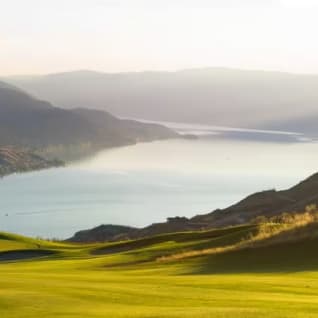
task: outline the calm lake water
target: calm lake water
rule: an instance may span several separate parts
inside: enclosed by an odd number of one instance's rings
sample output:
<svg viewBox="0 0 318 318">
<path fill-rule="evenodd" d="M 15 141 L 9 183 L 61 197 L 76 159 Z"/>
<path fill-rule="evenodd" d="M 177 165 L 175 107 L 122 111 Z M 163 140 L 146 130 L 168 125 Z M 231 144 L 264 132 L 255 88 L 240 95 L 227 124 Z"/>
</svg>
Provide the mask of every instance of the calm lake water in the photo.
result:
<svg viewBox="0 0 318 318">
<path fill-rule="evenodd" d="M 279 143 L 207 138 L 196 140 L 174 140 L 146 143 L 103 151 L 90 159 L 62 168 L 10 176 L 0 180 L 0 230 L 35 236 L 65 238 L 80 230 L 107 223 L 137 226 L 144 226 L 154 222 L 164 221 L 166 217 L 179 215 L 189 217 L 225 207 L 256 191 L 274 188 L 281 189 L 291 186 L 318 170 L 318 143 L 285 142 Z"/>
</svg>

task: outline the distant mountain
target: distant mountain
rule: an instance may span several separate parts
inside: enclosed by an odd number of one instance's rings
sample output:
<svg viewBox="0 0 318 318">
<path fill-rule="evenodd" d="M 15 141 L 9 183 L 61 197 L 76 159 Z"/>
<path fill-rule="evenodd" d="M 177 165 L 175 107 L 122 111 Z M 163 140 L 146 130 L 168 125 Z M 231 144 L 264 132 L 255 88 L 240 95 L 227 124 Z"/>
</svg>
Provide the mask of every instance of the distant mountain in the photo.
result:
<svg viewBox="0 0 318 318">
<path fill-rule="evenodd" d="M 48 100 L 58 106 L 65 108 L 83 107 L 88 108 L 105 109 L 118 116 L 156 120 L 198 123 L 250 128 L 262 128 L 270 127 L 272 122 L 277 122 L 278 130 L 280 121 L 287 121 L 317 114 L 318 92 L 318 76 L 312 75 L 299 75 L 277 72 L 249 71 L 220 68 L 204 68 L 170 72 L 143 72 L 110 74 L 88 71 L 82 71 L 54 74 L 43 76 L 11 77 L 6 80 L 41 98 Z M 303 131 L 307 124 L 295 121 L 295 125 L 288 125 L 289 130 Z M 318 129 L 313 131 L 318 134 Z"/>
<path fill-rule="evenodd" d="M 22 147 L 32 147 L 44 149 L 52 149 L 69 148 L 74 149 L 79 148 L 98 149 L 131 144 L 141 141 L 148 141 L 176 137 L 176 133 L 165 127 L 153 124 L 146 124 L 133 121 L 121 120 L 104 111 L 98 111 L 81 109 L 67 110 L 53 107 L 50 103 L 36 99 L 20 90 L 5 83 L 0 83 L 0 145 L 16 145 Z"/>
<path fill-rule="evenodd" d="M 318 172 L 290 189 L 281 191 L 270 190 L 252 194 L 241 201 L 225 209 L 219 209 L 207 214 L 202 215 L 198 215 L 190 219 L 183 217 L 168 218 L 167 222 L 153 224 L 144 228 L 118 231 L 113 235 L 109 235 L 107 231 L 108 227 L 104 225 L 104 234 L 100 235 L 99 227 L 97 228 L 85 231 L 85 236 L 76 235 L 68 240 L 73 241 L 83 238 L 83 242 L 88 241 L 96 241 L 117 240 L 147 237 L 159 234 L 197 230 L 226 227 L 249 223 L 257 217 L 260 216 L 270 217 L 279 215 L 285 212 L 303 212 L 307 206 L 314 204 L 318 206 Z"/>
<path fill-rule="evenodd" d="M 281 129 L 279 130 L 288 131 L 296 131 L 304 134 L 304 137 L 314 137 L 316 140 L 318 136 L 318 110 L 317 108 L 317 113 L 315 114 L 305 116 L 301 116 L 297 118 L 293 119 L 274 120 L 270 123 L 263 127 L 266 129 L 275 130 Z"/>
</svg>

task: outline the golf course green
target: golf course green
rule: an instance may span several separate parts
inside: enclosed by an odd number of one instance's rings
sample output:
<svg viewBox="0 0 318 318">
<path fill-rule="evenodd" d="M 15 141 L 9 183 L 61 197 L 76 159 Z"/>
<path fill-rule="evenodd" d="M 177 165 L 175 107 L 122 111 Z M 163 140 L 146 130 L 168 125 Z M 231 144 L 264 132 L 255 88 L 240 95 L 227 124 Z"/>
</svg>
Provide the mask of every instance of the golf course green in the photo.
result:
<svg viewBox="0 0 318 318">
<path fill-rule="evenodd" d="M 303 318 L 318 317 L 318 238 L 313 236 L 292 240 L 279 240 L 275 242 L 264 244 L 260 241 L 271 241 L 267 237 L 250 244 L 252 237 L 257 237 L 261 225 L 243 225 L 228 228 L 199 232 L 189 232 L 166 234 L 143 239 L 112 243 L 76 244 L 38 240 L 7 233 L 0 233 L 0 318 L 67 317 L 100 317 L 119 318 L 141 317 L 146 318 L 169 317 L 222 318 L 226 317 L 249 318 L 265 317 L 270 318 Z"/>
</svg>

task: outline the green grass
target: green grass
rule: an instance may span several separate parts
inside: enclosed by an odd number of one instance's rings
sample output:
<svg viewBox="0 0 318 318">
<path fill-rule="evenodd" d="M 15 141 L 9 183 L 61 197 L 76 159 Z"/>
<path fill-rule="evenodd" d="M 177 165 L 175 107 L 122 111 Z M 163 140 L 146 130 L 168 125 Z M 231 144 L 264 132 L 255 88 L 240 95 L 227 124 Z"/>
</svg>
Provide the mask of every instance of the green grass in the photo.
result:
<svg viewBox="0 0 318 318">
<path fill-rule="evenodd" d="M 251 225 L 212 231 L 167 234 L 140 240 L 116 243 L 88 245 L 56 243 L 31 239 L 6 233 L 0 233 L 0 260 L 3 252 L 28 251 L 54 251 L 53 255 L 7 261 L 0 261 L 0 318 L 61 317 L 100 317 L 121 318 L 126 317 L 159 318 L 171 317 L 222 318 L 226 317 L 249 318 L 265 317 L 281 318 L 286 317 L 305 318 L 318 317 L 318 238 L 312 238 L 252 248 L 240 249 L 228 252 L 187 258 L 176 261 L 159 261 L 160 257 L 188 251 L 232 245 L 246 239 L 257 230 L 257 226 Z"/>
</svg>

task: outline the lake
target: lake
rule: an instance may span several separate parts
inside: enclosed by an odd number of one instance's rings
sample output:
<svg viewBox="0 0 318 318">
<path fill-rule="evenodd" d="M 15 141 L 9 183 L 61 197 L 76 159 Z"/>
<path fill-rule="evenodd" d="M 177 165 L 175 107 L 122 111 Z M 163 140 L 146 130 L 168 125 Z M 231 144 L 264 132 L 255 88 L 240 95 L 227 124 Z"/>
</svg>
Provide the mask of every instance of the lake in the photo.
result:
<svg viewBox="0 0 318 318">
<path fill-rule="evenodd" d="M 193 216 L 197 214 L 207 213 L 217 208 L 223 208 L 254 192 L 273 188 L 283 189 L 291 186 L 318 170 L 318 144 L 313 142 L 282 142 L 233 139 L 229 138 L 204 138 L 196 140 L 187 139 L 160 141 L 145 143 L 102 151 L 93 157 L 62 168 L 9 176 L 0 180 L 0 230 L 35 236 L 54 238 L 67 238 L 77 231 L 108 223 L 137 226 L 144 226 L 154 222 L 159 222 L 170 216 Z M 180 131 L 195 133 L 194 126 L 187 129 L 179 127 Z M 202 127 L 196 127 L 197 131 L 202 132 Z M 218 133 L 217 128 L 211 134 Z"/>
</svg>

